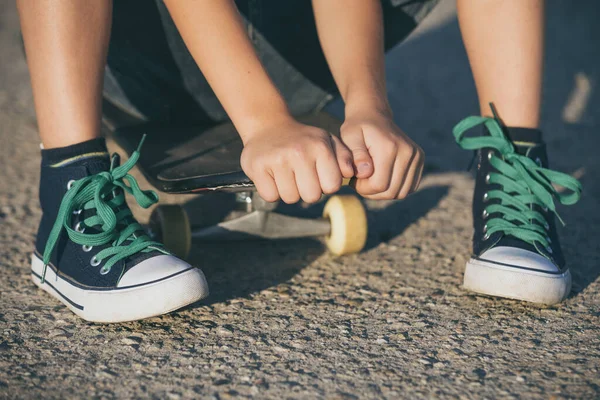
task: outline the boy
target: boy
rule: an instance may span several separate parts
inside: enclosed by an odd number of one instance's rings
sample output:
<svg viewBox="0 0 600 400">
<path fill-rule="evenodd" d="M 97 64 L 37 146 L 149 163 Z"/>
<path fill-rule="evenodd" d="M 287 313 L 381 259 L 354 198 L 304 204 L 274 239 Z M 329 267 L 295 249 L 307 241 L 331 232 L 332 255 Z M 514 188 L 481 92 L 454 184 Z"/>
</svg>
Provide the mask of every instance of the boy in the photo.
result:
<svg viewBox="0 0 600 400">
<path fill-rule="evenodd" d="M 135 42 L 137 26 L 126 23 L 118 8 L 143 13 L 149 2 L 115 2 L 114 20 L 111 1 L 17 0 L 34 94 L 40 134 L 43 143 L 40 194 L 43 213 L 32 262 L 34 281 L 86 320 L 112 322 L 138 319 L 169 312 L 209 294 L 202 272 L 171 255 L 145 235 L 124 203 L 124 192 L 130 192 L 143 207 L 157 201 L 153 192 L 143 192 L 128 172 L 140 154 L 136 153 L 121 167 L 110 161 L 99 131 L 104 70 L 108 55 L 109 72 L 104 91 L 114 94 L 115 104 L 151 119 L 197 119 L 216 121 L 228 115 L 244 142 L 241 165 L 265 200 L 292 203 L 302 200 L 312 202 L 339 189 L 343 177 L 356 177 L 356 192 L 370 199 L 402 199 L 418 188 L 423 166 L 423 152 L 394 122 L 385 91 L 384 62 L 384 29 L 398 41 L 405 32 L 396 23 L 421 19 L 434 2 L 359 0 L 314 0 L 310 17 L 335 84 L 345 103 L 345 120 L 341 128 L 341 140 L 318 128 L 299 123 L 291 115 L 317 108 L 327 97 L 327 80 L 291 52 L 282 36 L 295 32 L 304 44 L 313 32 L 296 25 L 309 2 L 249 2 L 165 0 L 158 8 L 167 39 Z M 458 0 L 459 20 L 478 91 L 482 115 L 489 115 L 489 102 L 494 101 L 505 127 L 496 119 L 471 118 L 458 125 L 454 134 L 463 147 L 480 151 L 474 202 L 474 254 L 465 273 L 465 287 L 483 293 L 544 303 L 560 302 L 570 291 L 570 275 L 562 257 L 555 230 L 553 195 L 568 204 L 577 200 L 580 188 L 573 178 L 547 169 L 546 151 L 538 128 L 543 47 L 543 0 L 494 0 L 478 1 Z M 572 197 L 557 195 L 549 182 L 554 181 L 576 192 Z M 467 129 L 484 123 L 483 138 L 464 138 Z M 269 37 L 268 23 L 283 23 L 288 24 Z M 171 59 L 153 59 L 163 43 Z M 297 7 L 297 12 L 288 12 L 269 18 L 279 7 Z M 171 18 L 185 44 L 185 50 L 172 30 Z M 200 69 L 187 73 L 191 58 Z M 144 94 L 146 88 L 157 88 L 154 96 Z M 238 9 L 251 21 L 246 27 Z M 114 40 L 109 53 L 112 20 Z M 182 73 L 174 79 L 173 69 Z"/>
</svg>

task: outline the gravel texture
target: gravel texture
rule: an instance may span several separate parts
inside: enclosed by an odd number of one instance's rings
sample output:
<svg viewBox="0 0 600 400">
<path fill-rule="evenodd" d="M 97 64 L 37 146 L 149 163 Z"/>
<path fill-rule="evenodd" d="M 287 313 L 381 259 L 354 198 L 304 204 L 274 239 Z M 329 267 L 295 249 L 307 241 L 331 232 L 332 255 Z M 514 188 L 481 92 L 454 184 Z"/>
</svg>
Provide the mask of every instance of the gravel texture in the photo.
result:
<svg viewBox="0 0 600 400">
<path fill-rule="evenodd" d="M 211 297 L 180 312 L 139 322 L 111 325 L 86 324 L 51 297 L 37 289 L 30 280 L 29 259 L 40 214 L 37 196 L 39 149 L 27 69 L 20 48 L 18 21 L 13 0 L 0 0 L 0 230 L 0 398 L 224 398 L 241 397 L 280 398 L 510 398 L 600 398 L 600 330 L 599 197 L 600 92 L 599 9 L 594 0 L 571 2 L 548 1 L 548 44 L 543 123 L 553 166 L 581 177 L 586 191 L 579 205 L 560 211 L 568 225 L 560 231 L 575 280 L 571 297 L 558 307 L 542 308 L 519 302 L 475 296 L 461 289 L 462 272 L 470 250 L 471 222 L 470 207 L 473 179 L 465 170 L 470 156 L 454 144 L 449 130 L 458 120 L 476 111 L 476 98 L 451 1 L 445 0 L 411 40 L 390 54 L 388 71 L 392 101 L 399 124 L 423 146 L 428 155 L 428 174 L 420 192 L 399 203 L 369 203 L 371 232 L 367 251 L 355 256 L 332 258 L 318 240 L 197 245 L 191 259 L 205 270 L 211 289 Z M 166 201 L 187 202 L 190 197 L 170 197 Z M 318 206 L 303 211 L 307 216 L 320 211 Z"/>
</svg>

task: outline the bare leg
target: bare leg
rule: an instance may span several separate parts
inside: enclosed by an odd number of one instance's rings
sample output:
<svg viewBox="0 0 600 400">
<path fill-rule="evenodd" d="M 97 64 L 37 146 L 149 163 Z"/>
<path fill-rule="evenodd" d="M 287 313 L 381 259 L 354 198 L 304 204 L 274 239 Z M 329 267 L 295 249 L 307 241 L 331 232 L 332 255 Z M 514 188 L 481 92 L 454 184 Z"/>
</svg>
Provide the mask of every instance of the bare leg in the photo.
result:
<svg viewBox="0 0 600 400">
<path fill-rule="evenodd" d="M 503 121 L 507 126 L 533 128 L 537 128 L 539 124 L 540 112 L 543 54 L 544 0 L 457 0 L 460 27 L 477 88 L 482 115 L 490 115 L 489 103 L 493 102 L 497 108 Z"/>
<path fill-rule="evenodd" d="M 104 0 L 33 0 L 17 0 L 18 7 L 30 73 L 41 140 L 45 148 L 62 147 L 95 138 L 100 134 L 102 84 L 110 31 L 112 11 L 112 1 Z"/>
</svg>

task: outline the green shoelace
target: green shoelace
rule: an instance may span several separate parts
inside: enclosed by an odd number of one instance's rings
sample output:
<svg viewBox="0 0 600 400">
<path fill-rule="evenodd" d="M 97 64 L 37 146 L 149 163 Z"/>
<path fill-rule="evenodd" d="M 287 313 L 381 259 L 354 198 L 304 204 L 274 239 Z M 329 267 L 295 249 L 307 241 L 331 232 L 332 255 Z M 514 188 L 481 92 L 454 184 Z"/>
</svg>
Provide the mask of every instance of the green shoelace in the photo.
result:
<svg viewBox="0 0 600 400">
<path fill-rule="evenodd" d="M 90 261 L 94 267 L 105 261 L 99 272 L 107 274 L 115 263 L 137 253 L 156 250 L 165 254 L 170 254 L 163 248 L 161 243 L 153 241 L 143 233 L 143 228 L 133 217 L 130 209 L 126 207 L 119 209 L 125 202 L 125 192 L 131 194 L 142 208 L 147 208 L 158 201 L 158 195 L 152 190 L 143 191 L 134 177 L 128 173 L 136 163 L 140 155 L 140 149 L 145 139 L 145 135 L 126 163 L 115 168 L 112 162 L 109 170 L 71 182 L 70 187 L 61 203 L 57 218 L 50 233 L 43 255 L 44 266 L 41 280 L 43 284 L 51 255 L 64 228 L 72 241 L 83 246 L 85 251 L 90 251 L 92 247 L 112 243 L 111 247 L 99 251 Z M 81 213 L 86 210 L 96 210 L 95 215 L 86 218 L 73 229 L 70 225 L 72 215 Z M 86 227 L 94 227 L 99 233 L 84 233 Z"/>
<path fill-rule="evenodd" d="M 553 212 L 564 225 L 556 210 L 554 199 L 565 205 L 572 205 L 580 199 L 582 186 L 578 180 L 566 174 L 542 167 L 533 160 L 516 152 L 514 146 L 505 136 L 497 119 L 473 116 L 463 120 L 452 129 L 456 141 L 462 149 L 475 150 L 489 147 L 497 151 L 488 159 L 496 171 L 489 174 L 486 179 L 489 183 L 502 185 L 503 190 L 491 190 L 484 195 L 484 200 L 499 200 L 485 208 L 484 216 L 495 215 L 487 220 L 485 230 L 486 238 L 497 232 L 515 237 L 536 247 L 540 244 L 547 250 L 551 247 L 547 233 L 548 225 L 542 213 L 534 210 L 533 204 Z M 485 125 L 491 136 L 465 137 L 467 131 L 481 124 Z M 563 193 L 559 193 L 552 184 L 568 189 Z"/>
</svg>

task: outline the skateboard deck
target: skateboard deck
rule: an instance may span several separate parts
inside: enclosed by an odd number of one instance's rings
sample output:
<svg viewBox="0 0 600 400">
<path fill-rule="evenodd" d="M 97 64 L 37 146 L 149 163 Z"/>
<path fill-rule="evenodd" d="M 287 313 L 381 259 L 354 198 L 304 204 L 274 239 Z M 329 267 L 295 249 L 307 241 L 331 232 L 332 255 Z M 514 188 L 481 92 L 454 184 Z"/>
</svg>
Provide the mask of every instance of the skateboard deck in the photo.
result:
<svg viewBox="0 0 600 400">
<path fill-rule="evenodd" d="M 112 129 L 112 136 L 119 146 L 130 154 L 136 149 L 144 134 L 147 135 L 137 165 L 152 185 L 162 192 L 171 193 L 196 193 L 208 191 L 238 191 L 251 190 L 254 184 L 242 171 L 240 160 L 243 144 L 233 125 L 229 122 L 213 126 L 191 125 L 178 125 L 140 122 L 135 124 Z M 326 113 L 315 113 L 300 118 L 303 122 L 318 126 L 331 132 L 338 132 L 340 124 L 338 120 Z"/>
<path fill-rule="evenodd" d="M 169 193 L 193 193 L 208 190 L 224 190 L 235 191 L 254 186 L 251 181 L 243 172 L 240 165 L 240 157 L 243 146 L 237 133 L 231 124 L 223 124 L 211 127 L 196 125 L 186 125 L 180 126 L 147 123 L 118 129 L 113 134 L 114 140 L 126 151 L 131 154 L 137 147 L 143 135 L 147 135 L 137 165 L 152 185 L 161 191 Z"/>
<path fill-rule="evenodd" d="M 146 135 L 137 166 L 155 188 L 166 193 L 210 193 L 218 191 L 251 192 L 254 185 L 241 169 L 240 160 L 243 145 L 233 125 L 226 123 L 211 126 L 186 124 L 164 124 L 145 122 L 109 104 L 104 104 L 103 126 L 118 145 L 129 154 L 136 150 L 142 138 Z M 162 241 L 170 251 L 182 258 L 186 258 L 192 246 L 192 240 L 237 240 L 252 237 L 271 239 L 322 236 L 331 252 L 339 255 L 359 252 L 364 247 L 367 237 L 367 221 L 366 212 L 360 200 L 355 195 L 337 195 L 330 197 L 325 205 L 322 218 L 313 219 L 301 218 L 276 212 L 277 203 L 267 203 L 255 192 L 236 194 L 236 202 L 244 206 L 245 214 L 219 222 L 192 226 L 187 211 L 180 205 L 167 204 L 159 205 L 153 210 L 150 220 L 149 233 L 158 240 Z M 315 113 L 299 118 L 303 122 L 333 133 L 339 132 L 340 121 L 325 113 Z"/>
</svg>

